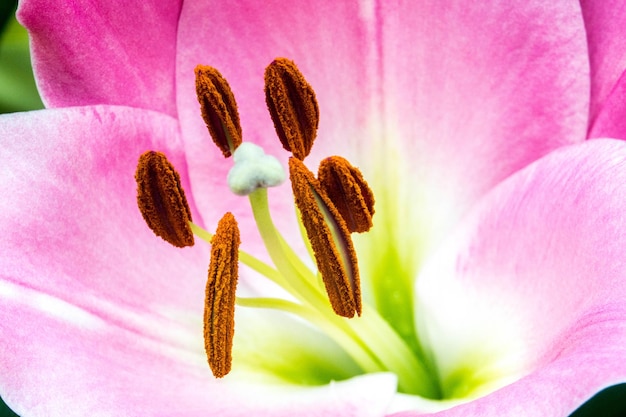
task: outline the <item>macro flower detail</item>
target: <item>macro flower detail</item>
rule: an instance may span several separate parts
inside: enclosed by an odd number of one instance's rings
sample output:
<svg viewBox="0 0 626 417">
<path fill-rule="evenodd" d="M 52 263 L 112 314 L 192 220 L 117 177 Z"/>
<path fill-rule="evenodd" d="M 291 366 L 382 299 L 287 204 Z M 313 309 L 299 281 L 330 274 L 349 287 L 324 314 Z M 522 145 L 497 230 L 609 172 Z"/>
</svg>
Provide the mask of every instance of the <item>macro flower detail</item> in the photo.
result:
<svg viewBox="0 0 626 417">
<path fill-rule="evenodd" d="M 606 387 L 626 381 L 626 233 L 626 137 L 624 92 L 626 61 L 626 5 L 619 1 L 527 2 L 397 1 L 145 1 L 141 3 L 21 0 L 17 16 L 30 33 L 33 67 L 46 110 L 0 116 L 0 195 L 0 314 L 0 395 L 19 416 L 273 416 L 410 417 L 419 416 L 566 416 Z M 362 314 L 347 318 L 334 312 L 292 184 L 282 184 L 289 165 L 306 168 L 305 180 L 321 190 L 307 197 L 315 217 L 346 223 L 347 233 L 330 237 L 342 258 L 344 236 L 350 237 L 358 262 Z M 146 150 L 159 151 L 176 170 L 187 204 L 194 245 L 178 249 L 154 235 L 138 209 L 137 161 Z M 360 172 L 375 199 L 375 215 L 367 234 L 352 230 L 338 206 L 346 201 L 360 230 L 373 208 L 356 172 L 343 163 L 333 167 L 330 187 L 317 167 L 338 154 Z M 234 311 L 205 320 L 205 308 L 229 312 L 233 302 L 206 305 L 209 268 L 215 241 L 214 265 L 231 267 L 212 274 L 232 298 L 232 276 L 237 275 Z M 275 73 L 269 106 L 264 73 L 277 56 L 297 64 L 298 72 Z M 208 63 L 222 74 L 197 93 L 197 63 Z M 235 262 L 235 234 L 215 226 L 230 212 L 241 235 Z M 214 348 L 217 374 L 225 374 L 230 351 L 231 372 L 217 379 L 207 362 Z M 218 336 L 205 345 L 205 323 Z M 349 280 L 337 283 L 353 296 Z M 238 102 L 230 106 L 225 84 Z M 159 223 L 171 221 L 157 209 Z M 340 215 L 323 213 L 332 204 Z M 233 319 L 232 350 L 227 335 Z"/>
<path fill-rule="evenodd" d="M 161 152 L 147 151 L 140 157 L 136 175 L 139 209 L 150 228 L 159 236 L 178 247 L 191 246 L 182 242 L 178 235 L 195 232 L 209 241 L 212 246 L 204 316 L 204 335 L 207 358 L 214 377 L 221 378 L 228 374 L 231 368 L 234 328 L 235 294 L 238 277 L 238 251 L 240 240 L 238 227 L 234 216 L 229 212 L 221 219 L 214 236 L 191 222 L 191 217 L 178 174 Z M 266 207 L 266 188 L 279 185 L 284 178 L 278 173 L 282 168 L 275 158 L 266 155 L 260 147 L 237 139 L 236 146 L 222 127 L 233 124 L 230 115 L 238 115 L 236 102 L 227 82 L 215 68 L 198 65 L 195 70 L 197 91 L 202 115 L 215 144 L 226 154 L 234 155 L 234 165 L 229 172 L 227 179 L 231 191 L 240 196 L 249 195 L 253 211 L 267 216 L 267 220 L 257 220 L 262 234 L 278 270 L 266 275 L 288 291 L 296 291 L 304 303 L 290 305 L 286 300 L 242 299 L 240 303 L 249 307 L 271 308 L 293 312 L 294 308 L 326 308 L 320 302 L 314 280 L 309 278 L 301 265 L 288 258 L 295 256 L 283 247 L 281 236 L 273 228 Z M 343 217 L 318 181 L 299 158 L 293 157 L 289 160 L 290 177 L 295 200 L 332 308 L 337 315 L 349 318 L 362 313 L 361 294 L 357 258 L 345 218 L 353 218 L 360 213 L 351 214 L 351 209 L 362 210 L 361 206 L 343 204 Z M 305 99 L 295 99 L 288 105 L 274 105 L 268 101 L 268 108 L 279 132 L 301 130 L 302 125 L 298 118 L 290 117 L 308 113 L 300 107 L 315 107 L 315 119 L 319 116 L 312 89 L 292 61 L 277 58 L 266 69 L 266 86 L 272 82 L 274 67 L 286 63 L 288 90 L 293 90 L 293 77 L 305 90 Z M 350 194 L 367 193 L 369 224 L 373 210 L 373 196 L 361 174 L 343 158 L 335 157 L 322 164 L 321 169 L 325 172 L 330 160 L 335 161 L 358 180 L 358 191 L 350 188 Z M 291 135 L 288 148 L 303 158 L 310 152 L 315 134 L 310 132 Z M 314 325 L 325 317 L 320 312 L 311 311 L 302 316 Z M 343 194 L 340 178 L 332 191 L 333 195 Z M 268 97 L 287 96 L 283 93 L 268 93 Z M 224 105 L 221 97 L 226 97 L 228 111 L 223 111 Z M 269 276 L 277 273 L 284 275 L 278 280 Z M 370 227 L 361 223 L 362 232 Z M 294 286 L 294 278 L 303 281 Z M 306 97 L 314 101 L 304 104 Z M 333 175 L 333 167 L 325 177 Z M 311 314 L 321 316 L 310 320 Z M 212 90 L 221 90 L 218 95 Z"/>
</svg>

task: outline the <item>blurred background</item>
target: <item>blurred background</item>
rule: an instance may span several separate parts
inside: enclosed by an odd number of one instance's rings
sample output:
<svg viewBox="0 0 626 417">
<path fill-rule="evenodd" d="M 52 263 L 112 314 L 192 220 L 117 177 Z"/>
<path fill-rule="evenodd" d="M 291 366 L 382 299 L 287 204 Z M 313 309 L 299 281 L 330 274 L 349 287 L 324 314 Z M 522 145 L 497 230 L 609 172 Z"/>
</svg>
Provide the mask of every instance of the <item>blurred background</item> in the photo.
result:
<svg viewBox="0 0 626 417">
<path fill-rule="evenodd" d="M 0 0 L 0 113 L 6 113 L 44 108 L 37 91 L 31 68 L 28 44 L 28 36 L 26 30 L 18 24 L 14 17 L 17 0 Z"/>
<path fill-rule="evenodd" d="M 0 113 L 7 113 L 40 109 L 44 107 L 37 91 L 32 71 L 29 52 L 28 35 L 26 31 L 15 19 L 15 10 L 17 6 L 17 0 L 0 0 Z M 621 384 L 606 389 L 598 394 L 569 417 L 615 417 L 626 416 L 626 384 Z M 0 417 L 13 417 L 17 416 L 0 398 Z M 141 411 L 137 410 L 137 415 L 141 417 Z M 2 386 L 0 386 L 0 396 L 2 393 Z"/>
</svg>

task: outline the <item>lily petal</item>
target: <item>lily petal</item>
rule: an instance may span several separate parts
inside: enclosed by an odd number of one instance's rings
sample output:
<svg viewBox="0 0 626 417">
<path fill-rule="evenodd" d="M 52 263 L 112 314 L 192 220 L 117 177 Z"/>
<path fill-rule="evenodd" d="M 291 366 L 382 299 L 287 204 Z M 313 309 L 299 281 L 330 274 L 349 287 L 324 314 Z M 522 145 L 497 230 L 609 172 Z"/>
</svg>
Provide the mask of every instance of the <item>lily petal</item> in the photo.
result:
<svg viewBox="0 0 626 417">
<path fill-rule="evenodd" d="M 175 117 L 175 72 L 176 32 L 182 0 L 162 2 L 158 1 L 144 1 L 137 3 L 118 1 L 101 2 L 86 0 L 70 2 L 59 0 L 24 0 L 19 3 L 18 19 L 29 30 L 34 70 L 40 94 L 47 107 L 56 107 L 97 104 L 125 105 L 161 111 Z"/>
<path fill-rule="evenodd" d="M 624 204 L 626 193 L 626 143 L 614 140 L 595 140 L 556 151 L 509 178 L 486 197 L 425 267 L 418 280 L 417 318 L 422 339 L 438 349 L 433 353 L 443 379 L 451 381 L 455 372 L 464 372 L 465 380 L 484 381 L 500 376 L 499 384 L 513 383 L 489 395 L 439 414 L 443 416 L 470 415 L 567 415 L 600 390 L 626 379 L 626 345 L 626 286 L 623 254 L 626 247 Z"/>
<path fill-rule="evenodd" d="M 379 11 L 382 69 L 381 94 L 386 133 L 382 138 L 381 152 L 368 151 L 371 158 L 395 160 L 386 167 L 389 182 L 397 181 L 400 192 L 396 204 L 398 211 L 410 206 L 410 212 L 401 211 L 394 217 L 413 219 L 414 224 L 400 223 L 421 239 L 437 242 L 474 202 L 503 179 L 556 148 L 585 140 L 589 97 L 589 72 L 582 17 L 578 4 L 563 2 L 547 4 L 541 1 L 530 1 L 516 4 L 501 2 L 468 5 L 464 2 L 442 2 L 434 0 L 418 2 L 381 2 Z"/>
<path fill-rule="evenodd" d="M 591 73 L 590 125 L 594 124 L 599 113 L 603 111 L 605 100 L 612 94 L 611 92 L 626 67 L 626 4 L 618 0 L 610 0 L 601 3 L 587 0 L 580 0 L 587 35 Z"/>
<path fill-rule="evenodd" d="M 212 376 L 202 355 L 196 356 L 174 346 L 166 346 L 137 333 L 104 322 L 99 318 L 79 309 L 66 309 L 72 321 L 58 315 L 65 310 L 62 303 L 33 297 L 33 291 L 26 288 L 10 288 L 0 282 L 1 312 L 3 317 L 19 318 L 18 326 L 4 319 L 0 327 L 5 338 L 0 346 L 4 358 L 0 367 L 0 380 L 3 398 L 20 414 L 36 417 L 131 416 L 231 416 L 252 415 L 277 417 L 284 416 L 382 416 L 395 391 L 395 376 L 388 374 L 369 375 L 316 388 L 258 385 L 237 381 L 217 382 Z M 31 301 L 37 299 L 42 302 L 35 306 Z"/>
<path fill-rule="evenodd" d="M 2 159 L 0 193 L 5 196 L 0 204 L 0 227 L 4 230 L 0 258 L 4 279 L 47 294 L 91 311 L 98 308 L 85 303 L 105 299 L 110 303 L 163 317 L 165 311 L 197 299 L 199 312 L 202 306 L 202 288 L 208 251 L 203 246 L 179 251 L 154 236 L 145 224 L 137 207 L 134 175 L 139 155 L 150 148 L 163 151 L 180 172 L 183 188 L 188 186 L 186 167 L 176 120 L 161 113 L 124 107 L 97 106 L 3 115 L 0 134 L 2 141 Z M 158 265 L 154 261 L 159 258 L 171 259 L 170 265 Z M 194 286 L 185 283 L 197 281 L 199 291 L 193 292 Z M 181 268 L 176 266 L 176 262 L 188 266 Z M 197 212 L 191 200 L 192 213 Z"/>
<path fill-rule="evenodd" d="M 626 138 L 626 70 L 616 82 L 609 94 L 604 100 L 593 123 L 590 127 L 589 132 L 589 138 L 607 137 Z"/>
</svg>

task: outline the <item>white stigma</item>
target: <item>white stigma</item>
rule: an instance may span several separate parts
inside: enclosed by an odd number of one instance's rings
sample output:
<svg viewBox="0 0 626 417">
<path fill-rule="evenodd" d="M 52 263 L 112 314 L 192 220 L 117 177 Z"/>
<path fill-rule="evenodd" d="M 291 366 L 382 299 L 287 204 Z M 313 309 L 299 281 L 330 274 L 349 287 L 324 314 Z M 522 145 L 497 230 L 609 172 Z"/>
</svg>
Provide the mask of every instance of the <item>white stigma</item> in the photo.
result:
<svg viewBox="0 0 626 417">
<path fill-rule="evenodd" d="M 279 185 L 286 180 L 286 176 L 285 171 L 280 163 L 275 157 L 266 154 L 262 148 L 249 142 L 243 142 L 235 151 L 233 155 L 234 165 L 229 172 L 227 178 L 228 184 L 232 192 L 242 196 L 247 195 L 260 188 L 266 188 Z"/>
</svg>

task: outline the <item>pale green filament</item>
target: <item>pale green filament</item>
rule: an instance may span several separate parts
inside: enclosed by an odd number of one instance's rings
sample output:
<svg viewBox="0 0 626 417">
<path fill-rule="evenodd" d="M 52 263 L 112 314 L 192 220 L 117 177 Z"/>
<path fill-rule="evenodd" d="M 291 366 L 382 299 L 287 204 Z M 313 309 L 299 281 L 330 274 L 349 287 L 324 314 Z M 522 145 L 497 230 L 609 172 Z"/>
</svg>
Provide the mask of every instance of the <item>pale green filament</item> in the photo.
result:
<svg viewBox="0 0 626 417">
<path fill-rule="evenodd" d="M 286 242 L 274 225 L 270 214 L 266 188 L 260 188 L 250 194 L 249 198 L 256 223 L 274 267 L 240 250 L 240 262 L 279 285 L 293 297 L 295 302 L 276 298 L 238 298 L 237 303 L 240 307 L 271 309 L 294 315 L 308 322 L 330 337 L 351 357 L 364 373 L 381 372 L 393 372 L 398 376 L 399 391 L 429 398 L 439 398 L 440 394 L 438 385 L 420 352 L 410 348 L 406 343 L 378 313 L 375 309 L 364 303 L 362 316 L 348 319 L 336 315 L 332 309 L 322 283 L 316 272 L 312 271 Z M 192 232 L 209 243 L 212 235 L 191 222 Z"/>
</svg>

